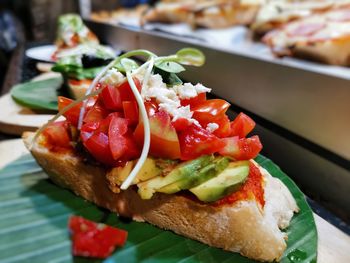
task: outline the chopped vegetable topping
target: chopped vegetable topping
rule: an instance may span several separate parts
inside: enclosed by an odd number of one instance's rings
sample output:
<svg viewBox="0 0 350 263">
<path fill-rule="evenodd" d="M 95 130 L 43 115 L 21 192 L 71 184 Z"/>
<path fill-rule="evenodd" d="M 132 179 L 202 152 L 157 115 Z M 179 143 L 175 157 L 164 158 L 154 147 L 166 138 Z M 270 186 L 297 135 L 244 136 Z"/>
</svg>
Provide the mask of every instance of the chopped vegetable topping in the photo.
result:
<svg viewBox="0 0 350 263">
<path fill-rule="evenodd" d="M 124 245 L 127 239 L 127 233 L 126 231 L 103 224 L 99 224 L 81 217 L 77 216 L 71 216 L 69 220 L 69 228 L 71 232 L 72 236 L 72 252 L 74 256 L 90 257 L 95 258 L 99 258 L 104 259 L 111 255 L 114 250 L 117 246 L 120 247 Z"/>
<path fill-rule="evenodd" d="M 59 143 L 66 145 L 82 145 L 84 152 L 88 152 L 95 160 L 109 168 L 114 167 L 124 167 L 128 161 L 134 161 L 123 179 L 120 189 L 125 190 L 132 184 L 144 165 L 148 157 L 160 158 L 177 162 L 181 160 L 193 160 L 204 155 L 212 155 L 224 157 L 231 161 L 245 161 L 256 157 L 262 148 L 258 135 L 246 138 L 255 126 L 255 122 L 245 114 L 240 114 L 231 123 L 226 113 L 230 105 L 227 101 L 220 99 L 207 99 L 205 94 L 211 90 L 200 84 L 183 83 L 176 81 L 176 73 L 185 70 L 182 66 L 187 64 L 198 65 L 205 61 L 200 58 L 201 54 L 190 49 L 186 49 L 167 57 L 158 57 L 153 53 L 142 50 L 137 50 L 126 53 L 118 57 L 102 70 L 92 82 L 84 98 L 74 101 L 61 97 L 59 99 L 59 108 L 63 110 L 58 114 L 66 117 L 66 126 L 58 125 L 59 128 L 49 125 L 44 134 L 56 149 Z M 140 66 L 129 57 L 138 55 L 145 56 L 149 59 Z M 80 131 L 79 135 L 73 135 L 63 128 L 67 126 L 73 127 L 75 131 Z M 65 135 L 58 136 L 55 142 L 55 134 L 58 129 L 65 130 Z M 217 171 L 213 168 L 203 168 L 203 175 L 209 171 Z M 168 189 L 183 189 L 175 185 L 161 190 Z M 79 141 L 71 144 L 69 140 L 78 141 Z"/>
</svg>

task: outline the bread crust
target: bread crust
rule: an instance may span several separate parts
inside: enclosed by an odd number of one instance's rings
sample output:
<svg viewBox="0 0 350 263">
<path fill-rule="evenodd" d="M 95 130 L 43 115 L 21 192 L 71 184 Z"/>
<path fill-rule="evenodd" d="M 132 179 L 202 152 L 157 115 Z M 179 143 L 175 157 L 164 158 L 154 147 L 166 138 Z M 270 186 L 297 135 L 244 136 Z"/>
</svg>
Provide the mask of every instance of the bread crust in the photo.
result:
<svg viewBox="0 0 350 263">
<path fill-rule="evenodd" d="M 72 153 L 54 153 L 36 143 L 30 148 L 34 133 L 26 132 L 23 136 L 23 140 L 38 163 L 55 183 L 96 204 L 124 216 L 130 217 L 137 221 L 145 221 L 164 229 L 171 230 L 178 234 L 200 241 L 211 246 L 239 253 L 255 260 L 266 261 L 278 260 L 282 255 L 286 247 L 286 234 L 280 231 L 279 227 L 287 227 L 294 211 L 298 209 L 295 202 L 287 188 L 277 179 L 273 178 L 262 168 L 265 184 L 265 191 L 269 191 L 265 196 L 265 206 L 264 210 L 255 200 L 239 201 L 232 205 L 225 205 L 217 207 L 200 203 L 180 195 L 157 194 L 150 200 L 142 200 L 133 187 L 119 193 L 114 193 L 109 189 L 105 169 L 87 164 Z M 272 187 L 278 191 L 274 192 L 268 189 Z M 277 185 L 282 189 L 277 189 L 273 184 Z M 280 212 L 284 216 L 277 216 Z"/>
</svg>

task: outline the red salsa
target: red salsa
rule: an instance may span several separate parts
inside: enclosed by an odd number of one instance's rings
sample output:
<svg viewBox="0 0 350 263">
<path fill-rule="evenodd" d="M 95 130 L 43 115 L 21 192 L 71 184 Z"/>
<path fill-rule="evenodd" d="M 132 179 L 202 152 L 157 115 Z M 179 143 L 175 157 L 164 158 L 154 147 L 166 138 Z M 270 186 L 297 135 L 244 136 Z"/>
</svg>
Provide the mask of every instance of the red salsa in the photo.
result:
<svg viewBox="0 0 350 263">
<path fill-rule="evenodd" d="M 255 198 L 263 207 L 265 203 L 264 197 L 263 180 L 263 179 L 262 175 L 259 169 L 251 162 L 250 163 L 250 169 L 248 177 L 246 181 L 240 190 L 229 195 L 219 200 L 214 203 L 215 206 L 218 206 L 226 204 L 232 204 L 238 201 L 243 200 L 251 199 Z"/>
</svg>

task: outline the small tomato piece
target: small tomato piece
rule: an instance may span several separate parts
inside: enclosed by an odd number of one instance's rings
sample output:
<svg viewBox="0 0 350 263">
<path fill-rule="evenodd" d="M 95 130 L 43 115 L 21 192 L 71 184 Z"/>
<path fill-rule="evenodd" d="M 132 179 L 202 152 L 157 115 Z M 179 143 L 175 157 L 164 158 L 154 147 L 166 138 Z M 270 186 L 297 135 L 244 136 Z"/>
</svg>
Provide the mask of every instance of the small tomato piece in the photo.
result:
<svg viewBox="0 0 350 263">
<path fill-rule="evenodd" d="M 111 153 L 109 145 L 109 139 L 107 135 L 105 133 L 97 131 L 88 138 L 84 143 L 84 145 L 91 155 L 98 161 L 104 164 L 109 165 L 113 165 L 115 162 Z"/>
<path fill-rule="evenodd" d="M 96 122 L 100 121 L 108 116 L 109 112 L 109 111 L 104 108 L 103 106 L 97 103 L 89 110 L 88 110 L 85 116 L 83 121 L 87 123 L 90 122 Z"/>
<path fill-rule="evenodd" d="M 98 128 L 99 128 L 100 124 L 99 122 L 89 122 L 91 123 L 86 123 L 81 127 L 80 134 L 81 140 L 84 142 L 89 139 Z"/>
<path fill-rule="evenodd" d="M 139 121 L 139 113 L 138 106 L 136 102 L 137 101 L 123 101 L 122 103 L 123 107 L 124 115 L 127 120 L 128 118 L 129 123 L 132 125 L 136 125 Z"/>
<path fill-rule="evenodd" d="M 221 141 L 218 137 L 208 131 L 207 130 L 193 124 L 183 131 L 179 133 L 179 138 L 181 150 L 181 160 L 191 160 L 206 154 L 210 154 L 215 153 L 222 149 L 225 145 L 225 143 Z"/>
<path fill-rule="evenodd" d="M 231 123 L 231 132 L 230 136 L 240 136 L 238 137 L 243 138 L 245 137 L 254 129 L 255 125 L 255 123 L 253 119 L 252 119 L 247 115 L 241 112 Z"/>
<path fill-rule="evenodd" d="M 65 121 L 58 121 L 60 122 L 55 122 L 49 125 L 43 132 L 43 134 L 46 138 L 50 148 L 50 150 L 54 150 L 52 151 L 63 149 L 71 149 L 72 147 L 70 143 L 70 137 L 68 131 L 68 123 Z"/>
<path fill-rule="evenodd" d="M 231 132 L 230 121 L 227 115 L 223 115 L 220 119 L 217 119 L 214 123 L 218 124 L 220 126 L 215 130 L 214 130 L 213 134 L 221 138 L 224 138 L 230 136 Z"/>
<path fill-rule="evenodd" d="M 177 134 L 175 129 L 171 123 L 169 114 L 163 111 L 159 111 L 149 118 L 150 125 L 151 137 L 150 154 L 155 157 L 159 157 L 163 158 L 174 159 L 180 158 L 180 146 Z M 135 139 L 140 146 L 143 145 L 144 139 L 144 127 L 141 121 L 136 128 L 134 134 Z"/>
<path fill-rule="evenodd" d="M 177 132 L 185 130 L 185 129 L 191 125 L 191 123 L 188 119 L 184 118 L 178 118 L 177 120 L 172 122 L 172 126 L 173 125 Z"/>
<path fill-rule="evenodd" d="M 104 259 L 111 255 L 114 250 L 117 246 L 124 246 L 126 242 L 128 233 L 124 230 L 109 226 L 108 225 L 100 224 L 94 222 L 78 216 L 71 216 L 69 220 L 68 225 L 72 235 L 72 251 L 74 256 L 80 256 L 98 258 Z"/>
<path fill-rule="evenodd" d="M 262 145 L 258 136 L 256 135 L 249 138 L 240 138 L 237 136 L 233 137 L 223 138 L 222 140 L 225 144 L 225 145 L 219 152 L 221 155 L 225 156 L 229 156 L 237 160 L 247 160 L 255 158 L 259 153 L 262 149 Z"/>
<path fill-rule="evenodd" d="M 122 101 L 136 101 L 135 97 L 131 89 L 128 81 L 126 80 L 117 87 L 120 93 L 120 97 Z M 133 80 L 138 91 L 141 92 L 141 86 L 140 81 L 136 78 L 134 76 Z"/>
<path fill-rule="evenodd" d="M 82 105 L 82 103 L 80 103 L 73 107 L 63 114 L 66 118 L 73 126 L 77 126 L 79 118 L 80 113 L 80 109 Z M 58 96 L 58 110 L 60 111 L 67 106 L 74 102 L 75 101 L 68 98 L 62 96 Z"/>
<path fill-rule="evenodd" d="M 105 107 L 110 110 L 121 110 L 122 108 L 122 101 L 121 97 L 120 92 L 117 87 L 110 85 L 105 85 L 107 86 L 102 86 L 103 89 L 101 93 L 100 92 L 100 97 L 102 100 Z"/>
<path fill-rule="evenodd" d="M 206 101 L 206 94 L 207 93 L 204 92 L 200 93 L 195 97 L 188 99 L 181 99 L 181 105 L 184 106 L 190 105 L 190 107 L 191 109 L 196 106 Z"/>
<path fill-rule="evenodd" d="M 127 145 L 125 136 L 124 136 L 128 130 L 128 122 L 125 118 L 115 117 L 113 115 L 110 122 L 108 135 L 109 139 L 109 146 L 114 160 L 118 159 L 124 154 L 127 149 Z"/>
<path fill-rule="evenodd" d="M 203 126 L 208 123 L 213 122 L 217 119 L 222 117 L 230 106 L 230 104 L 224 100 L 220 99 L 210 99 L 212 100 L 207 100 L 197 105 L 191 109 L 193 112 L 193 118 L 197 120 Z"/>
</svg>

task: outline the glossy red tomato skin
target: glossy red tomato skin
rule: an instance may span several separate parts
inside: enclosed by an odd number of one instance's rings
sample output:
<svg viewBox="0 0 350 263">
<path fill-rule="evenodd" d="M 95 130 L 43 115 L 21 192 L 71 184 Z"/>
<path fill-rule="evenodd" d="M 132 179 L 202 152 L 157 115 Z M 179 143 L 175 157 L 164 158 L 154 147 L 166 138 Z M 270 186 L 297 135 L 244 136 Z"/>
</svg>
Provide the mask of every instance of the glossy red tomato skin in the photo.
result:
<svg viewBox="0 0 350 263">
<path fill-rule="evenodd" d="M 163 111 L 159 111 L 149 118 L 150 124 L 151 137 L 150 154 L 155 157 L 165 158 L 170 159 L 176 159 L 180 158 L 180 146 L 177 134 L 175 128 L 171 125 L 170 117 L 167 113 Z M 134 137 L 139 146 L 143 146 L 144 136 L 144 127 L 141 121 L 136 128 L 134 132 Z"/>
<path fill-rule="evenodd" d="M 43 135 L 45 136 L 47 141 L 48 147 L 51 151 L 60 151 L 66 149 L 72 149 L 72 145 L 70 143 L 70 136 L 68 130 L 68 123 L 65 121 L 58 121 L 60 122 L 55 122 L 51 124 L 43 131 Z"/>
<path fill-rule="evenodd" d="M 68 226 L 72 235 L 72 251 L 74 256 L 80 256 L 98 258 L 106 258 L 111 255 L 114 250 L 116 246 L 123 246 L 126 242 L 128 233 L 124 230 L 101 224 L 98 224 L 94 222 L 78 216 L 72 216 L 69 220 Z"/>
<path fill-rule="evenodd" d="M 181 150 L 181 160 L 189 160 L 194 159 L 206 154 L 210 154 L 218 152 L 225 144 L 218 137 L 206 130 L 193 124 L 183 131 L 179 133 L 179 138 Z"/>
<path fill-rule="evenodd" d="M 231 126 L 231 132 L 230 136 L 240 136 L 238 137 L 243 138 L 245 137 L 254 129 L 255 125 L 255 123 L 253 119 L 252 119 L 247 115 L 241 112 L 231 123 L 230 128 Z"/>
<path fill-rule="evenodd" d="M 202 93 L 200 93 L 195 97 L 188 99 L 181 99 L 181 104 L 182 106 L 186 106 L 189 105 L 191 109 L 196 106 L 206 101 L 206 93 L 204 92 Z"/>
<path fill-rule="evenodd" d="M 127 150 L 127 144 L 125 136 L 124 136 L 128 130 L 128 122 L 126 119 L 118 117 L 112 117 L 110 122 L 108 135 L 109 139 L 109 146 L 114 160 L 118 160 Z"/>
<path fill-rule="evenodd" d="M 207 100 L 199 104 L 192 109 L 193 111 L 193 118 L 197 120 L 204 128 L 208 123 L 213 122 L 222 117 L 230 106 L 230 104 L 224 100 L 218 99 L 210 99 L 212 100 Z"/>
<path fill-rule="evenodd" d="M 134 101 L 136 100 L 131 88 L 127 80 L 126 80 L 117 87 L 120 93 L 121 99 L 123 101 Z M 137 78 L 133 77 L 133 80 L 138 91 L 141 92 L 141 86 L 140 82 Z"/>
<path fill-rule="evenodd" d="M 136 102 L 137 101 L 123 101 L 123 104 L 122 102 L 123 107 L 124 117 L 129 120 L 130 125 L 137 125 L 137 124 L 139 121 L 139 113 L 138 106 Z"/>
<path fill-rule="evenodd" d="M 233 158 L 236 160 L 247 160 L 255 158 L 259 153 L 262 149 L 262 145 L 258 136 L 256 135 L 249 138 L 240 138 L 237 136 L 232 137 L 224 138 L 222 140 L 225 144 L 225 145 L 219 152 L 220 154 L 224 156 L 228 156 Z"/>
<path fill-rule="evenodd" d="M 100 98 L 101 98 L 106 109 L 113 110 L 121 110 L 122 108 L 122 101 L 121 97 L 120 92 L 117 87 L 110 85 L 100 87 L 103 89 L 101 93 L 100 94 Z"/>
<path fill-rule="evenodd" d="M 119 158 L 120 161 L 125 162 L 139 158 L 141 154 L 141 147 L 138 146 L 131 132 L 128 132 L 128 133 L 124 135 L 126 145 L 126 149 L 127 149 L 123 155 Z"/>
<path fill-rule="evenodd" d="M 115 163 L 115 161 L 110 150 L 109 144 L 109 140 L 108 136 L 104 133 L 99 131 L 94 133 L 84 142 L 83 143 L 85 147 L 89 152 L 95 159 L 103 164 L 110 166 L 113 166 Z"/>
<path fill-rule="evenodd" d="M 212 133 L 220 138 L 224 138 L 230 136 L 231 132 L 230 121 L 227 115 L 225 113 L 222 117 L 214 121 L 216 122 L 213 122 L 219 125 L 219 126 L 216 130 Z"/>
<path fill-rule="evenodd" d="M 258 136 L 256 135 L 253 136 L 249 138 L 242 138 L 238 141 L 238 145 L 240 150 L 240 155 L 236 158 L 239 160 L 245 160 L 254 159 L 259 153 L 262 149 L 262 145 Z"/>
<path fill-rule="evenodd" d="M 178 118 L 177 120 L 173 121 L 172 122 L 173 127 L 175 128 L 177 132 L 183 131 L 184 130 L 190 126 L 191 124 L 191 123 L 188 119 L 184 118 Z"/>
<path fill-rule="evenodd" d="M 83 142 L 84 142 L 89 139 L 98 128 L 99 128 L 100 124 L 99 122 L 89 122 L 91 123 L 86 123 L 82 125 L 80 132 L 80 137 L 82 141 Z"/>
<path fill-rule="evenodd" d="M 66 118 L 72 125 L 77 126 L 79 118 L 80 113 L 80 109 L 82 105 L 82 103 L 80 103 L 78 104 L 63 114 Z M 74 102 L 74 101 L 68 98 L 62 96 L 58 96 L 58 108 L 60 112 L 64 107 L 65 107 L 69 105 Z"/>
<path fill-rule="evenodd" d="M 96 104 L 86 111 L 86 114 L 83 120 L 84 123 L 94 122 L 98 122 L 107 117 L 109 113 L 109 111 L 103 107 L 103 106 L 98 103 L 96 103 Z"/>
<path fill-rule="evenodd" d="M 123 110 L 123 106 L 122 102 L 125 101 L 135 101 L 135 97 L 132 91 L 128 82 L 129 81 L 124 81 L 124 82 L 117 86 L 109 85 L 104 86 L 103 84 L 101 87 L 103 89 L 100 96 L 106 108 L 110 110 Z M 139 92 L 140 92 L 141 88 L 141 84 L 137 78 L 133 78 L 135 84 Z"/>
</svg>

